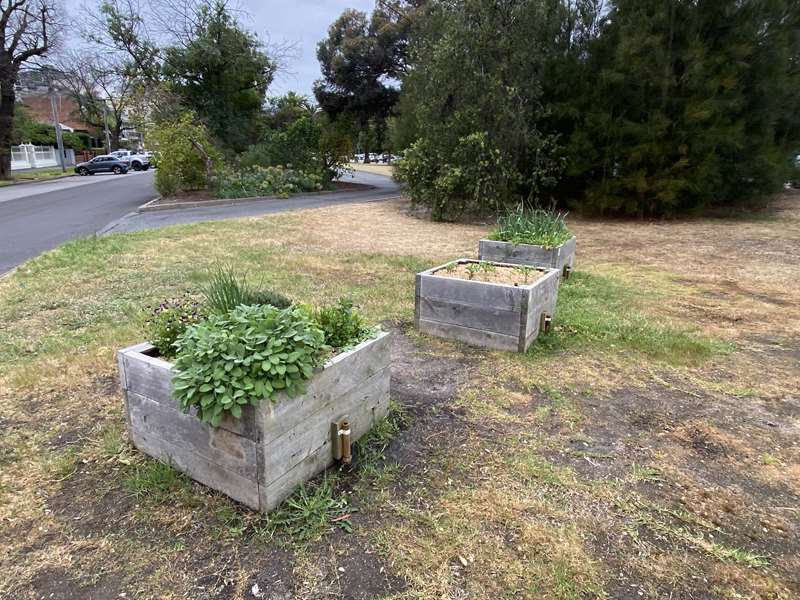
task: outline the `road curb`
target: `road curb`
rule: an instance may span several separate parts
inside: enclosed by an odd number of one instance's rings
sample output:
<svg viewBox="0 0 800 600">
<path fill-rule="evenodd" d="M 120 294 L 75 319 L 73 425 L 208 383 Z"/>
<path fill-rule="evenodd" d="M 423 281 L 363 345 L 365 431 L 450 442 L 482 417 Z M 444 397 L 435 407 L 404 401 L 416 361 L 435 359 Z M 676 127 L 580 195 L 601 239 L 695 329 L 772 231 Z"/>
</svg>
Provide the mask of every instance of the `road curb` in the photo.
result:
<svg viewBox="0 0 800 600">
<path fill-rule="evenodd" d="M 0 187 L 0 189 L 24 185 L 30 185 L 50 182 L 73 177 L 77 177 L 75 173 L 66 173 L 61 175 L 60 175 L 43 179 L 36 180 L 14 181 L 16 182 L 7 183 Z"/>
<path fill-rule="evenodd" d="M 283 197 L 278 196 L 253 197 L 230 199 L 224 199 L 200 201 L 174 202 L 176 203 L 160 205 L 156 203 L 162 199 L 161 195 L 139 206 L 136 210 L 137 213 L 153 212 L 165 210 L 176 210 L 209 207 L 229 206 L 255 202 L 282 200 L 287 200 L 292 198 L 292 196 L 314 196 L 329 195 L 358 192 L 367 192 L 379 189 L 375 186 L 371 185 L 364 185 L 363 189 L 355 190 L 328 190 L 313 192 L 304 192 Z"/>
</svg>

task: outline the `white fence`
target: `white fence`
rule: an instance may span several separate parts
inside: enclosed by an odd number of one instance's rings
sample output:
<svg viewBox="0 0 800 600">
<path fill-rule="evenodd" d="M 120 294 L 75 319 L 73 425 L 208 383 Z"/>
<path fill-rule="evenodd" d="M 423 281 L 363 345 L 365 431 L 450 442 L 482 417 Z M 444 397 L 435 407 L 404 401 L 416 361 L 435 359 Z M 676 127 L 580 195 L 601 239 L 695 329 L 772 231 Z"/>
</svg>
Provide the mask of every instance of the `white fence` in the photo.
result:
<svg viewBox="0 0 800 600">
<path fill-rule="evenodd" d="M 25 169 L 60 166 L 57 150 L 51 146 L 35 146 L 31 144 L 24 144 L 11 147 L 11 166 L 12 170 Z M 71 149 L 65 149 L 65 165 L 71 165 L 75 163 L 74 151 Z"/>
</svg>

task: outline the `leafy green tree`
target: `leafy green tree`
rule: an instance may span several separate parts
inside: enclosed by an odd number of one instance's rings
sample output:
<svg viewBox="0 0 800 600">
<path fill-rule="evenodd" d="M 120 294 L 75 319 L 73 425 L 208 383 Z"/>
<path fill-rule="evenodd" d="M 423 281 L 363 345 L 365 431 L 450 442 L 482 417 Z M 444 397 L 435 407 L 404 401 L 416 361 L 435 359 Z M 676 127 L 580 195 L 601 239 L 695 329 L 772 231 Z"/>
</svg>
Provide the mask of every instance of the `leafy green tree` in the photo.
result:
<svg viewBox="0 0 800 600">
<path fill-rule="evenodd" d="M 359 126 L 361 132 L 367 132 L 371 122 L 385 122 L 398 96 L 398 90 L 386 81 L 398 77 L 403 70 L 404 44 L 404 30 L 396 25 L 396 21 L 390 12 L 378 6 L 369 19 L 364 12 L 348 9 L 330 26 L 327 38 L 318 44 L 317 55 L 322 70 L 323 78 L 314 84 L 314 94 L 321 108 L 333 119 L 348 118 Z M 369 155 L 368 137 L 364 136 L 364 154 Z"/>
<path fill-rule="evenodd" d="M 56 146 L 57 142 L 53 124 L 39 122 L 32 118 L 27 108 L 23 105 L 18 105 L 15 110 L 13 131 L 11 139 L 14 145 L 25 143 L 43 146 Z M 66 131 L 62 131 L 62 139 L 64 147 L 73 149 L 77 151 L 86 150 L 89 146 L 89 135 L 85 134 Z"/>
<path fill-rule="evenodd" d="M 542 73 L 550 56 L 556 53 L 553 37 L 554 18 L 545 1 L 501 0 L 489 3 L 478 0 L 458 0 L 453 2 L 431 2 L 415 38 L 411 53 L 412 69 L 403 81 L 403 93 L 412 97 L 418 141 L 410 147 L 397 175 L 408 184 L 414 200 L 430 205 L 435 218 L 444 219 L 457 216 L 461 213 L 494 211 L 511 202 L 534 201 L 546 196 L 560 173 L 563 162 L 556 152 L 558 135 L 542 131 L 548 112 L 542 89 Z"/>
<path fill-rule="evenodd" d="M 665 2 L 658 0 L 615 0 L 600 35 L 591 45 L 586 67 L 576 72 L 585 83 L 572 86 L 582 91 L 577 98 L 560 104 L 577 117 L 572 128 L 566 127 L 569 170 L 564 184 L 571 190 L 581 190 L 581 204 L 590 210 L 641 215 L 668 215 L 755 198 L 778 190 L 788 177 L 792 157 L 798 150 L 800 102 L 800 4 L 785 1 L 705 2 Z"/>
<path fill-rule="evenodd" d="M 210 132 L 228 148 L 240 152 L 257 139 L 259 122 L 267 88 L 272 82 L 277 66 L 263 50 L 263 46 L 256 36 L 242 29 L 230 13 L 222 0 L 217 1 L 201 7 L 191 40 L 187 43 L 166 48 L 164 52 L 163 75 L 188 109 L 192 110 L 207 123 Z"/>
<path fill-rule="evenodd" d="M 222 162 L 219 154 L 212 144 L 207 130 L 192 113 L 186 112 L 173 123 L 161 123 L 157 129 L 150 134 L 149 142 L 156 155 L 155 162 L 157 169 L 155 176 L 155 187 L 164 196 L 170 196 L 180 192 L 206 189 L 215 186 L 217 172 Z"/>
</svg>

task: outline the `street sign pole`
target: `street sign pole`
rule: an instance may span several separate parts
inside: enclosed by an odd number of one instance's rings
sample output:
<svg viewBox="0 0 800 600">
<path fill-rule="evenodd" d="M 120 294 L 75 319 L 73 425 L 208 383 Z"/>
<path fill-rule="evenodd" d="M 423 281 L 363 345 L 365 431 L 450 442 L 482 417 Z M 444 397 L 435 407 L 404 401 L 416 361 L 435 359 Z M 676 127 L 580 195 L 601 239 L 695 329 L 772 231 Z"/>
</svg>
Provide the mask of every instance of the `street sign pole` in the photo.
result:
<svg viewBox="0 0 800 600">
<path fill-rule="evenodd" d="M 56 137 L 57 149 L 59 156 L 59 163 L 61 167 L 62 173 L 66 172 L 63 139 L 55 94 L 55 92 L 51 86 L 50 93 L 50 98 L 51 110 Z"/>
</svg>

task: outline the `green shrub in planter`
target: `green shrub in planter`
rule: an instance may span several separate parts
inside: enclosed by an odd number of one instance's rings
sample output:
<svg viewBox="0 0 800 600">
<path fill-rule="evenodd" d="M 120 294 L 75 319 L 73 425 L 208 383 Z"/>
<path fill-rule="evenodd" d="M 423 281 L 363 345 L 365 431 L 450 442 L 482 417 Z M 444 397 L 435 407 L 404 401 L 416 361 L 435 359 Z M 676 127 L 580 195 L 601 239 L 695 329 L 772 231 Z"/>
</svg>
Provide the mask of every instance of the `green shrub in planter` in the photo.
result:
<svg viewBox="0 0 800 600">
<path fill-rule="evenodd" d="M 354 307 L 351 301 L 341 298 L 336 304 L 320 308 L 315 313 L 315 320 L 325 335 L 325 343 L 331 347 L 339 349 L 356 345 L 374 333 L 373 328 L 367 326 L 363 317 Z"/>
<path fill-rule="evenodd" d="M 217 427 L 226 413 L 239 419 L 244 405 L 257 405 L 264 399 L 274 400 L 281 391 L 292 397 L 305 391 L 304 381 L 311 377 L 314 368 L 321 360 L 325 351 L 324 335 L 305 310 L 298 308 L 278 309 L 272 306 L 239 306 L 228 313 L 210 315 L 207 321 L 189 327 L 176 341 L 177 353 L 175 362 L 174 393 L 184 411 L 196 406 L 199 418 Z"/>
<path fill-rule="evenodd" d="M 525 210 L 521 207 L 510 211 L 498 218 L 496 229 L 489 234 L 489 239 L 517 244 L 526 244 L 540 246 L 546 248 L 556 248 L 571 238 L 572 234 L 566 225 L 565 220 L 566 215 L 551 210 L 539 209 Z"/>
</svg>

